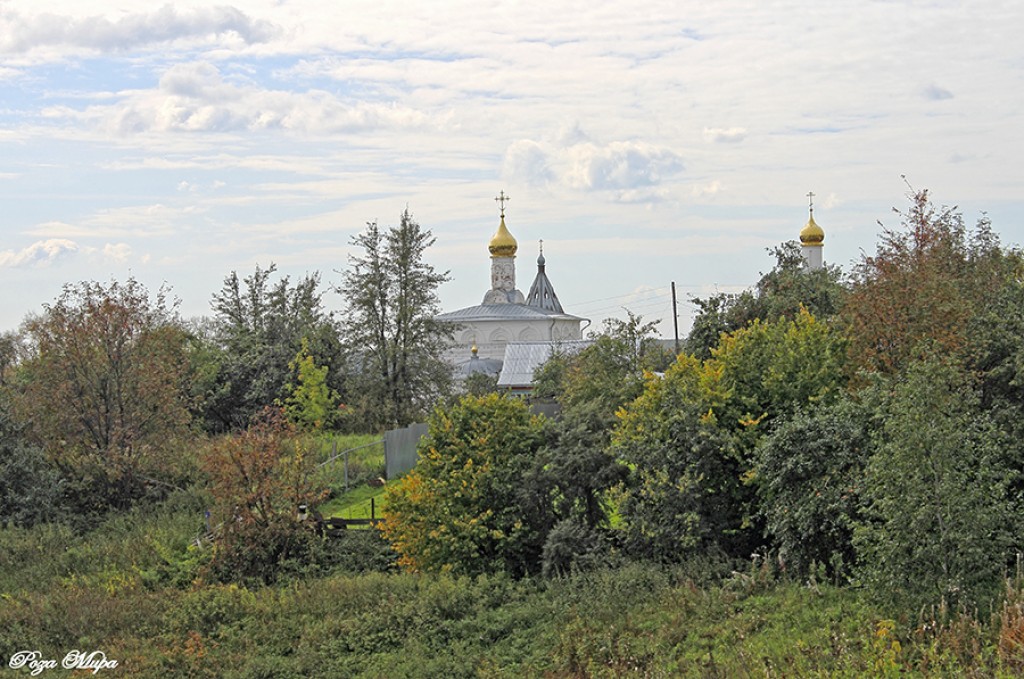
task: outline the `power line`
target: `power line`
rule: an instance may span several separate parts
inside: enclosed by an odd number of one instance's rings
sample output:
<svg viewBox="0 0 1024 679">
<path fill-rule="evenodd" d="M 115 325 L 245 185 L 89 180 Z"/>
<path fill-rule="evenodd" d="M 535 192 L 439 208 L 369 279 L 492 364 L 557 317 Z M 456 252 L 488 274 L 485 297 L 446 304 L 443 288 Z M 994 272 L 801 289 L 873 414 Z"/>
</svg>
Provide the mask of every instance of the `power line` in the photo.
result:
<svg viewBox="0 0 1024 679">
<path fill-rule="evenodd" d="M 639 291 L 603 298 L 578 302 L 573 302 L 569 304 L 574 307 L 578 307 L 587 306 L 588 304 L 626 297 L 661 291 L 668 290 L 670 286 L 665 286 L 660 288 L 655 288 Z"/>
<path fill-rule="evenodd" d="M 590 300 L 565 302 L 564 306 L 576 309 L 583 308 L 596 303 L 611 300 L 654 293 L 668 293 L 671 288 L 670 284 L 662 287 L 646 289 L 618 295 Z M 706 283 L 702 284 L 694 284 L 676 283 L 677 289 L 700 289 L 708 286 Z M 748 283 L 715 283 L 713 287 L 741 287 L 745 289 L 751 287 Z M 600 309 L 615 308 L 616 305 L 609 306 L 604 304 Z"/>
<path fill-rule="evenodd" d="M 650 298 L 638 300 L 634 302 L 627 302 L 588 309 L 577 310 L 573 309 L 574 313 L 583 313 L 594 314 L 608 311 L 619 310 L 625 308 L 629 309 L 644 308 L 660 305 L 666 305 L 670 302 L 668 297 L 660 297 L 658 298 Z"/>
<path fill-rule="evenodd" d="M 669 311 L 671 303 L 669 299 L 662 300 L 651 300 L 638 304 L 632 304 L 616 305 L 588 311 L 583 311 L 578 313 L 586 313 L 592 315 L 597 315 L 606 312 L 625 310 L 629 311 L 648 310 L 655 309 Z"/>
</svg>

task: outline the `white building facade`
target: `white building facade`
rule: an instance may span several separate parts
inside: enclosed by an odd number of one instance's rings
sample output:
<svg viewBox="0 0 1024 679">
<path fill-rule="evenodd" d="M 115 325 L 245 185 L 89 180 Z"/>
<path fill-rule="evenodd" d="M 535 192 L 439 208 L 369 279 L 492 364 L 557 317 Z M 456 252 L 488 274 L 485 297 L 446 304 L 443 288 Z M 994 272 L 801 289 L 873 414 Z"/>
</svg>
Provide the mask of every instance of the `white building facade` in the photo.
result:
<svg viewBox="0 0 1024 679">
<path fill-rule="evenodd" d="M 468 361 L 474 346 L 480 359 L 504 360 L 506 345 L 513 342 L 555 342 L 581 339 L 583 326 L 588 320 L 565 312 L 546 273 L 546 262 L 542 251 L 538 259 L 538 269 L 528 296 L 516 288 L 516 267 L 515 262 L 518 245 L 505 223 L 505 214 L 502 208 L 499 226 L 488 246 L 491 257 L 491 288 L 485 293 L 481 304 L 439 315 L 436 319 L 457 325 L 455 343 L 450 355 L 455 365 Z"/>
</svg>

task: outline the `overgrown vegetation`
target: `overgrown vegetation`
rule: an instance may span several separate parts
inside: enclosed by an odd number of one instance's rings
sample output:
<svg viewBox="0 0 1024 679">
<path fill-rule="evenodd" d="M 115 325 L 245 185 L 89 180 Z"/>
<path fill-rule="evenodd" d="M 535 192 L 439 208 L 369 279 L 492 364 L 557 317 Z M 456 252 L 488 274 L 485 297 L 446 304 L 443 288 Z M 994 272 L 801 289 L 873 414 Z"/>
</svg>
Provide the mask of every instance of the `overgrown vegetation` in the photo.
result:
<svg viewBox="0 0 1024 679">
<path fill-rule="evenodd" d="M 70 647 L 98 648 L 119 661 L 119 674 L 135 677 L 461 677 L 768 676 L 782 671 L 799 676 L 1013 676 L 1024 667 L 1021 631 L 1024 627 L 1024 583 L 1014 579 L 1004 582 L 1005 605 L 978 612 L 938 606 L 895 617 L 860 589 L 788 580 L 772 562 L 758 561 L 732 574 L 710 559 L 669 567 L 638 563 L 564 577 L 515 579 L 501 572 L 474 577 L 391 573 L 386 547 L 375 533 L 361 530 L 323 544 L 325 565 L 319 569 L 297 568 L 275 585 L 199 584 L 194 580 L 205 566 L 201 553 L 189 546 L 201 526 L 201 498 L 179 492 L 160 505 L 112 517 L 82 536 L 54 524 L 0 530 L 0 649 L 36 648 L 46 657 L 61 658 Z"/>
<path fill-rule="evenodd" d="M 535 395 L 561 407 L 550 420 L 481 382 L 455 398 L 438 358 L 445 334 L 431 322 L 441 275 L 422 259 L 434 239 L 404 212 L 400 226 L 383 232 L 373 223 L 354 243 L 363 249 L 341 286 L 351 316 L 343 325 L 322 309 L 318 276 L 273 282 L 274 266 L 241 279 L 233 272 L 213 300 L 213 319 L 184 324 L 162 291 L 153 297 L 135 282 L 68 286 L 57 301 L 0 342 L 0 649 L 32 648 L 54 658 L 73 648 L 100 648 L 131 676 L 760 676 L 1017 675 L 1024 670 L 1024 535 L 1018 522 L 1024 471 L 1024 256 L 1001 245 L 987 221 L 968 231 L 956 209 L 936 208 L 918 192 L 898 229 L 885 229 L 879 247 L 845 279 L 837 267 L 806 271 L 792 243 L 773 250 L 777 265 L 748 293 L 704 299 L 682 356 L 666 355 L 641 317 L 609 322 L 577 353 L 557 355 L 536 373 Z M 379 428 L 420 418 L 433 408 L 417 468 L 382 490 Z M 316 514 L 356 513 L 372 497 L 385 516 L 383 526 L 325 537 Z M 349 456 L 321 466 L 335 449 Z"/>
</svg>

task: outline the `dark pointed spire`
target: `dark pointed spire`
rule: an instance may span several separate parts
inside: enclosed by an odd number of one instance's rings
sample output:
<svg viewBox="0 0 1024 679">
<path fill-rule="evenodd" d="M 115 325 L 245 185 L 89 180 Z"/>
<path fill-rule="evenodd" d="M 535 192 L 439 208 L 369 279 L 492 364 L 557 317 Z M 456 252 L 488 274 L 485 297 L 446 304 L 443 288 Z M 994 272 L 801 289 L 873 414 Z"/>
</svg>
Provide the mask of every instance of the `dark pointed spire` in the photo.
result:
<svg viewBox="0 0 1024 679">
<path fill-rule="evenodd" d="M 540 253 L 537 261 L 538 271 L 528 295 L 526 303 L 529 306 L 561 314 L 565 312 L 558 299 L 550 280 L 546 276 L 545 267 L 546 261 L 543 254 L 543 243 L 541 240 Z"/>
</svg>

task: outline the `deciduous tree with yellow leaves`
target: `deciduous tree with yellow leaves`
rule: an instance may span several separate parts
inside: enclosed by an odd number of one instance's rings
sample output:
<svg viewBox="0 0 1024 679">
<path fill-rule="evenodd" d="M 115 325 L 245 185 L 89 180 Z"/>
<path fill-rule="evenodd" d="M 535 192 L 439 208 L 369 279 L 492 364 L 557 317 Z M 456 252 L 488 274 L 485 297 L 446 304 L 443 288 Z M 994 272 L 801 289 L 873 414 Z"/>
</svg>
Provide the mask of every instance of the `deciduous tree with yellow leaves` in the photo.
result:
<svg viewBox="0 0 1024 679">
<path fill-rule="evenodd" d="M 449 408 L 436 410 L 430 419 L 428 434 L 421 444 L 418 466 L 387 490 L 383 534 L 399 555 L 399 564 L 411 571 L 477 574 L 504 570 L 517 575 L 539 571 L 543 544 L 553 522 L 550 486 L 536 456 L 547 434 L 543 418 L 531 414 L 523 402 L 493 394 L 481 397 L 466 396 Z"/>
</svg>

